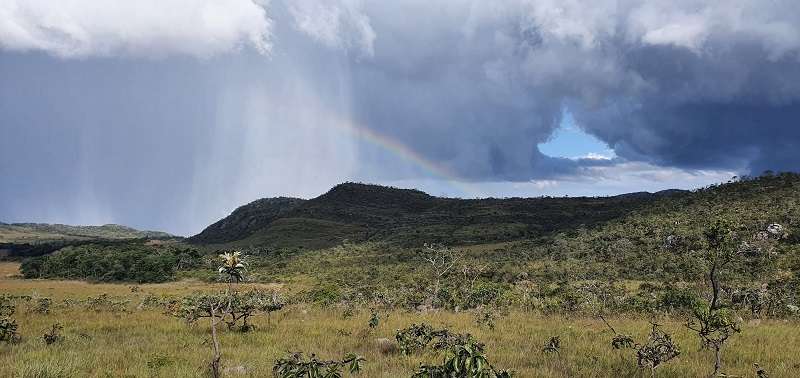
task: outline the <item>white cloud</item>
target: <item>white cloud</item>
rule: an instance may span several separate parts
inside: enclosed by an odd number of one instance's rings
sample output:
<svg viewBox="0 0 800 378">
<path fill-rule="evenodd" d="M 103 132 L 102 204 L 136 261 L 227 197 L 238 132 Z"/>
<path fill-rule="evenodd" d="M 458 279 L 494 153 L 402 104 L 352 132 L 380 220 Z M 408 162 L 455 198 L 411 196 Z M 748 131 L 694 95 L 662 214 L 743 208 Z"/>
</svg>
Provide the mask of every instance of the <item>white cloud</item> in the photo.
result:
<svg viewBox="0 0 800 378">
<path fill-rule="evenodd" d="M 691 190 L 727 181 L 738 173 L 724 170 L 690 170 L 668 167 L 661 167 L 639 162 L 625 162 L 617 164 L 584 168 L 581 173 L 540 180 L 532 180 L 524 182 L 495 181 L 462 183 L 455 183 L 441 180 L 427 179 L 395 180 L 381 183 L 398 187 L 417 188 L 433 195 L 470 198 L 503 197 L 572 196 L 609 196 L 642 191 L 655 192 L 668 189 L 676 189 Z"/>
<path fill-rule="evenodd" d="M 19 51 L 43 51 L 57 56 L 70 58 L 75 57 L 118 55 L 151 56 L 179 54 L 200 57 L 207 57 L 248 46 L 263 54 L 271 50 L 271 22 L 260 0 L 146 0 L 124 1 L 100 0 L 0 0 L 0 48 Z"/>
<path fill-rule="evenodd" d="M 325 1 L 314 0 L 294 0 L 288 2 L 289 6 L 296 28 L 328 47 L 346 50 L 354 50 L 365 56 L 374 56 L 374 42 L 376 34 L 371 25 L 369 17 L 362 11 L 362 3 L 357 0 Z"/>
<path fill-rule="evenodd" d="M 612 160 L 615 156 L 613 152 L 614 151 L 606 151 L 605 153 L 601 153 L 591 152 L 583 156 L 580 156 L 573 159 L 575 160 L 585 159 L 590 160 Z"/>
</svg>

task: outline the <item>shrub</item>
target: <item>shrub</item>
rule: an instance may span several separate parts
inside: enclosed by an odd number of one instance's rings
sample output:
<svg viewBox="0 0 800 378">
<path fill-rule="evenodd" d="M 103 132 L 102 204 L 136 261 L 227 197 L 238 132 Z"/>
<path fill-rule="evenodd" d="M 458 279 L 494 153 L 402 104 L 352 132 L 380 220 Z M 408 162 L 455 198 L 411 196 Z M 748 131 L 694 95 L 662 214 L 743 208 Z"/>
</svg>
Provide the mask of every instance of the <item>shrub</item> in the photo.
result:
<svg viewBox="0 0 800 378">
<path fill-rule="evenodd" d="M 431 326 L 424 323 L 418 325 L 413 323 L 410 327 L 396 331 L 395 338 L 402 353 L 409 355 L 423 350 L 432 344 L 433 350 L 446 350 L 451 348 L 456 345 L 462 345 L 475 342 L 474 338 L 469 334 L 462 334 L 454 333 L 445 328 L 439 329 L 435 329 Z"/>
<path fill-rule="evenodd" d="M 18 342 L 20 338 L 18 331 L 18 326 L 15 319 L 12 317 L 17 309 L 10 296 L 4 294 L 0 296 L 0 341 L 12 343 Z"/>
<path fill-rule="evenodd" d="M 417 371 L 412 375 L 412 378 L 471 378 L 475 377 L 496 378 L 510 378 L 513 374 L 508 371 L 495 369 L 489 362 L 484 352 L 484 346 L 478 342 L 472 341 L 466 343 L 453 345 L 450 349 L 448 354 L 441 365 L 431 365 L 421 364 Z"/>
<path fill-rule="evenodd" d="M 352 353 L 348 354 L 342 360 L 319 360 L 314 353 L 309 357 L 305 357 L 302 352 L 294 352 L 283 358 L 276 360 L 273 369 L 274 376 L 278 378 L 331 378 L 340 377 L 344 368 L 351 374 L 356 374 L 360 372 L 365 358 Z"/>
<path fill-rule="evenodd" d="M 244 292 L 235 291 L 228 294 L 224 293 L 211 294 L 205 293 L 195 294 L 183 297 L 181 301 L 171 307 L 171 316 L 182 318 L 188 323 L 193 323 L 199 319 L 212 317 L 212 309 L 217 309 L 216 317 L 220 317 L 230 330 L 237 329 L 243 332 L 251 331 L 253 327 L 248 321 L 252 317 L 259 314 L 270 314 L 283 308 L 283 304 L 279 300 L 275 292 L 266 292 L 259 290 L 252 290 Z M 224 309 L 221 314 L 219 309 Z"/>
<path fill-rule="evenodd" d="M 16 322 L 12 317 L 8 316 L 2 316 L 0 319 L 0 341 L 12 343 L 18 342 L 20 339 L 18 332 L 18 326 Z"/>
<path fill-rule="evenodd" d="M 45 332 L 43 335 L 43 340 L 47 346 L 63 340 L 63 337 L 59 331 L 63 330 L 63 325 L 56 323 L 51 326 L 50 330 Z"/>
<path fill-rule="evenodd" d="M 560 337 L 558 336 L 552 336 L 545 345 L 542 349 L 542 352 L 547 353 L 556 353 L 556 354 L 560 353 L 561 344 Z"/>
</svg>

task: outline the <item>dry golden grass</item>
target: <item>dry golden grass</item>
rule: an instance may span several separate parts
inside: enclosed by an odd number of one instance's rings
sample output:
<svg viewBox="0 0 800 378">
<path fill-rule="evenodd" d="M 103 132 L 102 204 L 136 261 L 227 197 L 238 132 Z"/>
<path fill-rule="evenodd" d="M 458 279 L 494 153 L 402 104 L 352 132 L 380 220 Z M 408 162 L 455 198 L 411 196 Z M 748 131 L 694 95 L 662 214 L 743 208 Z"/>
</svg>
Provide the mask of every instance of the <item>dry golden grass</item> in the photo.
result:
<svg viewBox="0 0 800 378">
<path fill-rule="evenodd" d="M 631 350 L 617 351 L 610 347 L 611 332 L 597 319 L 549 317 L 515 311 L 497 321 L 497 328 L 490 330 L 477 326 L 469 313 L 432 312 L 428 313 L 393 312 L 373 331 L 367 331 L 368 311 L 362 311 L 352 318 L 344 319 L 339 311 L 293 306 L 272 316 L 271 326 L 263 316 L 256 319 L 257 330 L 250 333 L 223 332 L 221 338 L 226 376 L 270 377 L 274 360 L 289 351 L 315 352 L 323 358 L 340 358 L 349 351 L 366 356 L 364 377 L 408 377 L 420 362 L 436 362 L 442 357 L 432 354 L 407 357 L 399 354 L 383 355 L 376 339 L 393 338 L 394 332 L 415 322 L 424 322 L 462 332 L 470 332 L 486 344 L 487 355 L 495 366 L 515 370 L 518 377 L 567 377 L 650 376 L 645 372 L 637 371 Z M 23 304 L 18 310 L 17 319 L 23 339 L 16 345 L 0 344 L 0 377 L 193 377 L 205 375 L 211 354 L 207 318 L 192 326 L 153 310 L 136 310 L 137 305 L 147 293 L 181 294 L 210 287 L 197 281 L 141 286 L 141 292 L 131 292 L 128 285 L 98 284 L 70 281 L 45 281 L 2 278 L 0 282 L 0 292 L 50 296 L 55 300 L 52 312 L 46 315 L 27 312 Z M 798 323 L 783 321 L 765 321 L 745 326 L 742 334 L 733 337 L 724 355 L 725 372 L 745 377 L 755 376 L 752 364 L 756 362 L 767 369 L 771 377 L 798 377 L 800 373 Z M 672 333 L 681 347 L 682 355 L 658 370 L 658 377 L 697 377 L 707 375 L 711 370 L 712 353 L 699 348 L 698 340 L 677 320 L 664 321 L 664 329 Z M 84 298 L 102 293 L 124 296 L 131 300 L 130 313 L 95 312 L 78 307 L 67 308 L 60 304 L 64 298 Z M 610 318 L 619 331 L 633 334 L 640 340 L 646 336 L 648 324 L 644 319 Z M 40 337 L 55 321 L 64 325 L 65 341 L 47 347 Z M 549 336 L 561 336 L 562 348 L 560 355 L 545 354 L 540 351 Z M 7 264 L 0 264 L 2 275 L 14 269 Z"/>
<path fill-rule="evenodd" d="M 20 274 L 20 269 L 19 271 L 20 264 L 11 262 L 0 262 L 0 279 L 12 278 Z"/>
</svg>

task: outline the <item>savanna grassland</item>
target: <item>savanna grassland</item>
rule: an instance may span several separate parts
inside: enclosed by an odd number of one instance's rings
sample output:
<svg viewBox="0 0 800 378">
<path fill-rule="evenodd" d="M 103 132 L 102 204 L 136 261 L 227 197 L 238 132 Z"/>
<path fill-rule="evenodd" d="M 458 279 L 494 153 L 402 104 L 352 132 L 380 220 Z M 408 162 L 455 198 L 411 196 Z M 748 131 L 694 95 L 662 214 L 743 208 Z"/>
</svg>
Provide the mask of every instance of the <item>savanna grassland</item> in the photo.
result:
<svg viewBox="0 0 800 378">
<path fill-rule="evenodd" d="M 631 350 L 614 350 L 609 343 L 613 335 L 600 319 L 587 317 L 550 316 L 515 310 L 501 316 L 493 329 L 477 325 L 471 313 L 446 311 L 392 311 L 379 313 L 380 323 L 372 330 L 368 325 L 370 311 L 360 310 L 348 318 L 336 309 L 297 304 L 272 315 L 269 324 L 265 316 L 255 319 L 256 329 L 247 333 L 224 331 L 220 335 L 224 376 L 270 377 L 275 360 L 290 351 L 312 351 L 324 358 L 338 358 L 349 352 L 356 352 L 366 358 L 361 375 L 367 377 L 407 377 L 423 362 L 437 362 L 442 354 L 430 352 L 409 356 L 384 350 L 376 340 L 384 337 L 393 341 L 395 330 L 422 322 L 470 333 L 483 342 L 493 365 L 514 371 L 518 377 L 568 377 L 649 376 L 649 371 L 638 369 Z M 205 321 L 190 325 L 159 310 L 139 306 L 147 295 L 178 295 L 211 288 L 205 283 L 187 281 L 139 285 L 136 293 L 126 284 L 93 284 L 75 281 L 24 280 L 14 277 L 17 264 L 3 263 L 0 289 L 8 294 L 46 296 L 54 300 L 48 314 L 41 314 L 20 305 L 18 320 L 22 341 L 13 345 L 0 345 L 0 377 L 190 377 L 207 375 L 211 351 L 209 329 Z M 792 377 L 800 374 L 798 322 L 783 319 L 746 322 L 741 333 L 726 346 L 726 371 L 741 376 L 755 376 L 754 362 L 766 367 L 771 377 Z M 681 347 L 681 356 L 657 370 L 659 377 L 703 376 L 709 374 L 711 353 L 700 348 L 697 337 L 685 328 L 681 319 L 659 319 Z M 624 330 L 636 337 L 646 337 L 649 325 L 645 318 L 611 316 L 606 319 L 618 330 Z M 80 304 L 68 305 L 63 300 L 96 297 L 103 294 L 127 303 L 121 308 L 87 308 Z M 45 345 L 41 337 L 53 323 L 63 324 L 63 340 L 52 345 Z M 546 353 L 541 350 L 551 336 L 560 336 L 561 345 L 559 353 Z"/>
<path fill-rule="evenodd" d="M 350 376 L 436 378 L 578 377 L 637 376 L 680 377 L 734 376 L 738 377 L 800 377 L 800 174 L 767 174 L 700 189 L 590 198 L 521 198 L 466 200 L 433 197 L 419 191 L 349 183 L 311 200 L 284 198 L 262 199 L 241 207 L 193 237 L 184 239 L 161 235 L 117 238 L 37 239 L 37 232 L 0 243 L 0 377 L 106 377 L 277 376 L 282 378 Z"/>
</svg>

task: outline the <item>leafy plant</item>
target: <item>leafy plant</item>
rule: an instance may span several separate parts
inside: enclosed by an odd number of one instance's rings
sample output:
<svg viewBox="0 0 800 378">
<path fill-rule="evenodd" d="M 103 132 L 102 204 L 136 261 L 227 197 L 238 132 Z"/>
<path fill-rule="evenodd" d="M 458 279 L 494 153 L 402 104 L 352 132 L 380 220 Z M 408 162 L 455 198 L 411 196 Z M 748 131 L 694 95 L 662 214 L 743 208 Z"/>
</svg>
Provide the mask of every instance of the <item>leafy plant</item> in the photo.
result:
<svg viewBox="0 0 800 378">
<path fill-rule="evenodd" d="M 368 322 L 368 325 L 370 329 L 374 329 L 379 325 L 380 321 L 380 317 L 377 311 L 373 309 L 372 308 L 370 318 Z"/>
<path fill-rule="evenodd" d="M 302 352 L 294 352 L 283 358 L 276 360 L 273 369 L 273 375 L 278 378 L 337 378 L 342 377 L 342 370 L 345 369 L 351 374 L 356 374 L 360 372 L 363 364 L 366 360 L 362 357 L 352 353 L 348 354 L 341 360 L 321 360 L 314 354 L 306 358 Z"/>
<path fill-rule="evenodd" d="M 18 333 L 18 326 L 16 322 L 12 317 L 8 316 L 2 316 L 0 319 L 0 341 L 14 343 L 19 341 L 20 337 Z"/>
<path fill-rule="evenodd" d="M 561 344 L 560 337 L 558 336 L 552 336 L 545 345 L 542 349 L 542 352 L 549 353 L 556 353 L 556 354 L 560 353 Z"/>
<path fill-rule="evenodd" d="M 218 268 L 218 272 L 226 277 L 226 281 L 230 283 L 235 282 L 240 282 L 244 280 L 246 271 L 246 267 L 241 251 L 235 251 L 233 252 L 226 252 L 218 256 L 222 259 L 222 265 Z"/>
<path fill-rule="evenodd" d="M 771 224 L 766 231 L 758 232 L 751 242 L 743 240 L 741 235 L 743 231 L 739 230 L 732 221 L 724 217 L 719 217 L 709 226 L 703 230 L 703 238 L 700 242 L 699 247 L 703 254 L 703 258 L 708 262 L 708 278 L 711 288 L 711 299 L 706 303 L 697 305 L 693 313 L 693 317 L 687 320 L 686 327 L 696 333 L 701 340 L 703 346 L 714 351 L 715 358 L 712 376 L 718 376 L 721 372 L 722 364 L 721 355 L 724 345 L 731 336 L 742 331 L 733 319 L 733 314 L 730 309 L 722 303 L 722 293 L 721 275 L 727 266 L 740 260 L 747 260 L 748 256 L 764 257 L 763 251 L 772 250 L 771 241 L 785 237 L 783 227 L 777 224 Z"/>
<path fill-rule="evenodd" d="M 679 356 L 680 352 L 678 345 L 672 339 L 670 335 L 662 331 L 657 323 L 651 320 L 651 332 L 646 343 L 642 344 L 636 343 L 633 338 L 629 335 L 618 333 L 602 316 L 600 317 L 614 334 L 611 344 L 614 349 L 633 349 L 636 353 L 638 368 L 647 368 L 651 371 L 651 376 L 655 377 L 655 370 L 661 365 Z"/>
<path fill-rule="evenodd" d="M 118 297 L 112 297 L 105 293 L 103 293 L 95 297 L 90 296 L 83 302 L 85 307 L 90 310 L 98 312 L 102 311 L 119 312 L 129 312 L 127 307 L 131 300 Z"/>
<path fill-rule="evenodd" d="M 470 334 L 460 334 L 451 332 L 447 328 L 435 329 L 431 326 L 422 322 L 421 324 L 413 324 L 405 329 L 397 330 L 395 338 L 402 353 L 408 355 L 421 351 L 431 345 L 434 350 L 446 350 L 458 345 L 462 345 L 476 342 Z"/>
<path fill-rule="evenodd" d="M 63 330 L 63 326 L 59 323 L 56 323 L 51 326 L 51 328 L 43 334 L 43 340 L 47 346 L 63 340 L 63 337 L 60 332 Z"/>
<path fill-rule="evenodd" d="M 489 362 L 484 352 L 484 346 L 477 342 L 473 341 L 463 344 L 453 345 L 441 365 L 430 365 L 422 364 L 412 376 L 412 378 L 510 378 L 513 374 L 509 371 L 495 369 Z"/>
<path fill-rule="evenodd" d="M 48 297 L 35 296 L 31 299 L 33 303 L 29 304 L 28 312 L 31 312 L 41 314 L 46 314 L 50 313 L 52 303 L 52 299 Z"/>
<path fill-rule="evenodd" d="M 734 319 L 728 309 L 715 309 L 705 306 L 701 306 L 694 312 L 694 317 L 687 320 L 686 327 L 696 333 L 701 340 L 702 345 L 706 348 L 712 349 L 715 353 L 715 359 L 713 376 L 719 375 L 722 366 L 721 359 L 721 352 L 724 345 L 731 336 L 742 331 Z"/>
<path fill-rule="evenodd" d="M 16 310 L 15 305 L 10 296 L 4 294 L 0 296 L 0 341 L 12 343 L 18 342 L 20 338 L 18 331 L 18 326 L 13 316 Z"/>
</svg>

